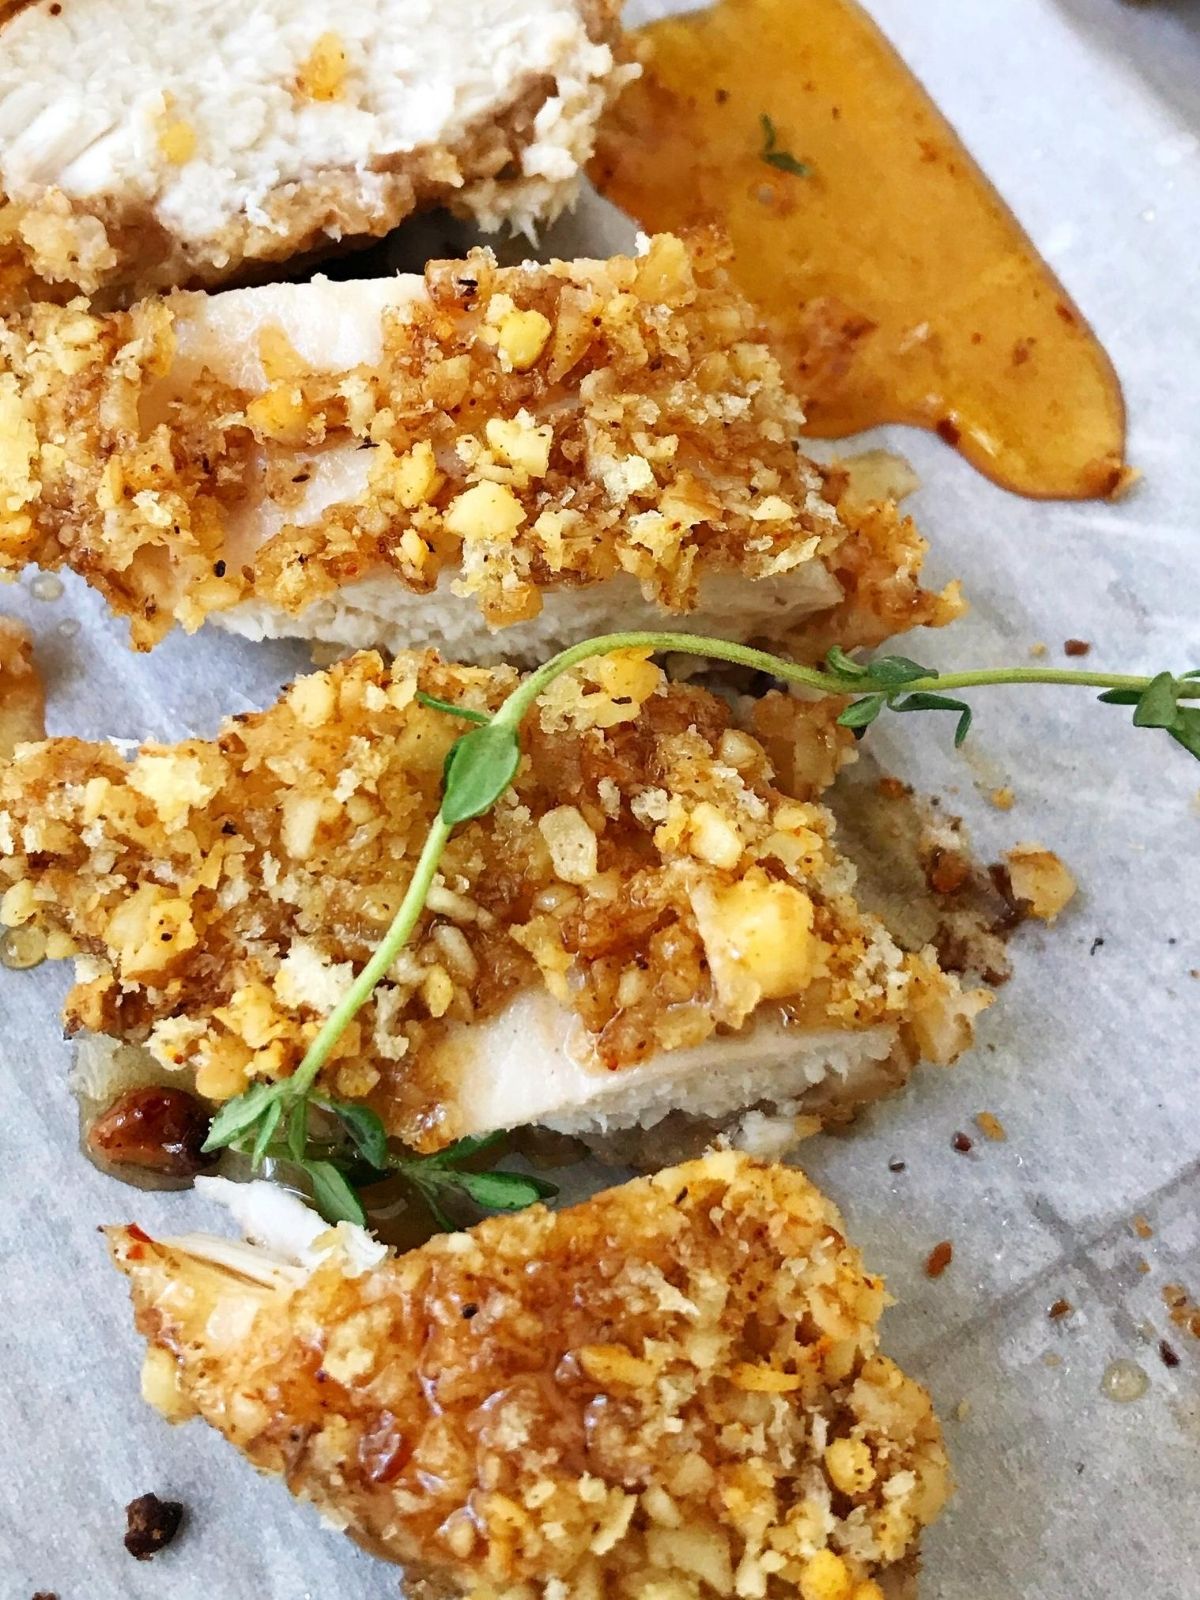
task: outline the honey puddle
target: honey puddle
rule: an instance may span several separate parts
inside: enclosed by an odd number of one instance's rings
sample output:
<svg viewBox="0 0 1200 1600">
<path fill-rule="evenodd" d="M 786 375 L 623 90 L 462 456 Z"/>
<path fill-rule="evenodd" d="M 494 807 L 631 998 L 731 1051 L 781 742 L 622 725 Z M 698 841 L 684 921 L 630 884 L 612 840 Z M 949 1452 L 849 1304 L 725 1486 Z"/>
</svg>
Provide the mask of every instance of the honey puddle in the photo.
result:
<svg viewBox="0 0 1200 1600">
<path fill-rule="evenodd" d="M 936 106 L 855 0 L 722 0 L 712 9 L 654 23 L 633 34 L 644 76 L 625 90 L 602 133 L 591 176 L 608 197 L 653 232 L 719 221 L 735 247 L 734 277 L 758 305 L 793 386 L 804 399 L 812 435 L 837 438 L 883 422 L 905 422 L 936 431 L 987 476 L 1019 494 L 1050 499 L 1109 496 L 1125 484 L 1123 398 L 1113 366 L 1080 313 Z"/>
</svg>

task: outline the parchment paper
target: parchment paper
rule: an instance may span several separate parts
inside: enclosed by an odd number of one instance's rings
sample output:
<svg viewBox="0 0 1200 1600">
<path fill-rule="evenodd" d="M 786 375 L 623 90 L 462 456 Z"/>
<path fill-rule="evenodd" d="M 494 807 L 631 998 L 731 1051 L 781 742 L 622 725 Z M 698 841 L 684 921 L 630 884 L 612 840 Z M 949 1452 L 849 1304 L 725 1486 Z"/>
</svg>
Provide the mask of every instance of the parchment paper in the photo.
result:
<svg viewBox="0 0 1200 1600">
<path fill-rule="evenodd" d="M 848 1135 L 809 1141 L 803 1164 L 841 1202 L 853 1233 L 900 1301 L 885 1321 L 887 1348 L 931 1387 L 946 1423 L 960 1493 L 926 1542 L 925 1600 L 1196 1600 L 1200 1593 L 1200 1343 L 1167 1325 L 1160 1291 L 1174 1281 L 1200 1294 L 1200 928 L 1200 770 L 1162 737 L 1131 730 L 1123 713 L 1051 690 L 979 696 L 968 753 L 954 756 L 938 718 L 879 725 L 870 738 L 881 761 L 965 814 L 985 856 L 1027 837 L 1059 850 L 1078 874 L 1082 892 L 1055 929 L 1026 932 L 1015 949 L 1017 973 L 981 1026 L 979 1048 L 952 1072 L 925 1071 L 902 1102 L 881 1105 Z M 1123 505 L 1030 505 L 994 490 L 934 439 L 894 431 L 925 480 L 914 509 L 933 543 L 933 577 L 962 576 L 974 608 L 963 624 L 905 648 L 940 667 L 1021 660 L 1034 642 L 1090 639 L 1094 663 L 1131 671 L 1200 665 L 1200 387 L 1200 8 L 1186 0 L 1135 7 L 1110 0 L 872 0 L 872 7 L 1052 260 L 1106 343 L 1124 380 L 1143 486 Z M 40 1589 L 66 1600 L 396 1600 L 398 1575 L 321 1525 L 200 1423 L 172 1431 L 138 1399 L 139 1357 L 124 1286 L 107 1264 L 96 1224 L 129 1219 L 172 1231 L 216 1221 L 191 1195 L 140 1195 L 103 1177 L 81 1159 L 56 1018 L 68 972 L 50 965 L 26 974 L 0 972 L 0 1257 L 4 1266 L 0 1324 L 0 1598 L 24 1600 Z M 0 590 L 0 609 L 34 624 L 56 733 L 173 737 L 213 731 L 222 715 L 265 704 L 307 658 L 300 646 L 251 646 L 210 631 L 136 659 L 93 595 L 71 580 L 57 604 L 37 602 L 25 585 Z M 123 1552 L 124 1502 L 148 1489 L 186 1502 L 188 1524 L 170 1551 L 141 1566 Z M 1102 1371 L 1118 1355 L 1140 1361 L 1151 1381 L 1142 1401 L 1121 1407 L 1100 1394 Z M 1002 1119 L 1009 1141 L 955 1153 L 950 1139 L 984 1109 Z M 921 1268 L 933 1243 L 953 1240 L 954 1264 L 935 1282 Z M 587 210 L 552 242 L 605 235 Z M 993 811 L 983 795 L 1004 782 L 1017 792 L 1011 813 Z M 1060 1296 L 1079 1309 L 1058 1323 L 1046 1311 Z M 1157 1348 L 1165 1335 L 1181 1359 L 1168 1369 Z M 1134 1215 L 1146 1216 L 1154 1237 L 1135 1236 Z"/>
</svg>

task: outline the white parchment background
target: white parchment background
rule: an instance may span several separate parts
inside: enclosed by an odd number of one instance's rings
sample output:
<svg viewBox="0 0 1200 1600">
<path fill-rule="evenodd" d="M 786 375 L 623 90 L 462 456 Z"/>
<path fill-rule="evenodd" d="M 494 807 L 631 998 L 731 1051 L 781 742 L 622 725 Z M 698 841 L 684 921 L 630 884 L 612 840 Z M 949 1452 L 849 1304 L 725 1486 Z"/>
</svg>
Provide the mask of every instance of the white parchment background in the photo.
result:
<svg viewBox="0 0 1200 1600">
<path fill-rule="evenodd" d="M 1175 1280 L 1200 1293 L 1200 979 L 1200 769 L 1167 742 L 1081 696 L 1048 690 L 979 696 L 969 755 L 952 755 L 939 719 L 913 719 L 872 731 L 873 749 L 888 764 L 966 814 L 985 853 L 1033 837 L 1061 851 L 1079 875 L 1082 894 L 1055 930 L 1028 933 L 1017 947 L 1017 974 L 983 1024 L 979 1049 L 951 1073 L 926 1072 L 903 1101 L 880 1107 L 849 1135 L 807 1144 L 806 1167 L 843 1205 L 853 1232 L 901 1302 L 886 1320 L 889 1349 L 933 1390 L 946 1424 L 961 1491 L 928 1542 L 924 1600 L 1196 1600 L 1200 1593 L 1200 1345 L 1166 1326 L 1160 1289 Z M 962 576 L 975 609 L 951 633 L 914 641 L 911 653 L 944 667 L 1023 660 L 1033 641 L 1093 640 L 1092 663 L 1116 670 L 1200 666 L 1200 155 L 1200 7 L 1186 0 L 1135 7 L 1107 0 L 872 0 L 872 6 L 1096 324 L 1124 379 L 1143 486 L 1122 506 L 1029 504 L 995 491 L 934 439 L 895 432 L 926 482 L 914 507 L 934 546 L 934 577 Z M 0 976 L 0 1600 L 53 1590 L 63 1600 L 396 1600 L 398 1576 L 321 1526 L 199 1424 L 172 1432 L 137 1397 L 139 1357 L 123 1286 L 108 1267 L 95 1225 L 130 1218 L 175 1231 L 208 1220 L 192 1196 L 141 1196 L 102 1177 L 80 1158 L 56 1015 L 68 975 L 49 968 Z M 92 595 L 71 581 L 62 601 L 39 604 L 23 586 L 0 590 L 0 609 L 32 621 L 49 687 L 52 731 L 163 737 L 212 731 L 222 715 L 266 703 L 306 658 L 293 646 L 252 647 L 212 633 L 135 659 Z M 148 1565 L 134 1564 L 122 1549 L 124 1502 L 149 1489 L 187 1502 L 189 1524 L 173 1548 Z M 1120 1407 L 1100 1395 L 1101 1372 L 1118 1355 L 1140 1360 L 1152 1380 L 1143 1401 Z M 949 1142 L 983 1108 L 1001 1117 L 1010 1140 L 958 1155 Z M 956 1246 L 952 1268 L 934 1283 L 920 1269 L 930 1246 L 946 1237 Z M 1001 781 L 1016 789 L 1016 809 L 1002 816 L 982 796 Z M 1045 1314 L 1060 1295 L 1079 1309 L 1064 1325 Z M 1156 1348 L 1166 1333 L 1182 1359 L 1169 1371 Z M 1145 1243 L 1130 1228 L 1140 1211 L 1155 1230 Z"/>
</svg>

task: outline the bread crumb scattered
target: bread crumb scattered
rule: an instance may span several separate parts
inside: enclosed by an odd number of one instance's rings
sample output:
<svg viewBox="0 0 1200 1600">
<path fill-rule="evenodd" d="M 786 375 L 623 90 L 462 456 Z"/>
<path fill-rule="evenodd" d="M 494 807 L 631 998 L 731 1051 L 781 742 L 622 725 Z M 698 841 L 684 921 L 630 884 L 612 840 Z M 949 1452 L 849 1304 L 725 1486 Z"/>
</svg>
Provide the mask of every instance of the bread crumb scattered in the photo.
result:
<svg viewBox="0 0 1200 1600">
<path fill-rule="evenodd" d="M 983 1111 L 976 1114 L 974 1120 L 976 1124 L 987 1139 L 993 1142 L 1003 1142 L 1007 1140 L 1007 1132 L 1004 1126 L 994 1114 L 988 1111 Z"/>
</svg>

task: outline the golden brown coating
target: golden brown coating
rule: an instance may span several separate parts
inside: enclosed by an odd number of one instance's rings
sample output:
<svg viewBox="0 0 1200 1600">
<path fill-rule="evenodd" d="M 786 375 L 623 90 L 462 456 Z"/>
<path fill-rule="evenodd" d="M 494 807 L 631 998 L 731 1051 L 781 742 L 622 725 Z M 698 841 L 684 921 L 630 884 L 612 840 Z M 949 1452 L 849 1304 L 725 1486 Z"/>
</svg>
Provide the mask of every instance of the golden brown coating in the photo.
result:
<svg viewBox="0 0 1200 1600">
<path fill-rule="evenodd" d="M 721 244 L 662 237 L 642 257 L 498 269 L 488 252 L 430 265 L 416 297 L 367 314 L 382 355 L 344 370 L 316 370 L 283 331 L 242 300 L 263 380 L 220 381 L 207 366 L 182 379 L 173 366 L 197 297 L 144 301 L 126 312 L 96 317 L 81 303 L 10 318 L 0 340 L 0 566 L 72 566 L 130 620 L 134 644 L 148 649 L 176 623 L 193 630 L 210 614 L 257 606 L 288 618 L 340 599 L 360 580 L 387 577 L 401 594 L 429 595 L 444 575 L 437 603 L 474 603 L 490 629 L 536 618 L 547 594 L 620 579 L 668 614 L 695 610 L 704 584 L 724 579 L 805 594 L 814 620 L 787 641 L 810 657 L 831 643 L 871 645 L 916 624 L 941 625 L 962 610 L 956 585 L 935 596 L 918 583 L 926 544 L 893 505 L 841 506 L 846 475 L 811 462 L 793 448 L 801 417 L 747 305 L 727 284 Z M 306 510 L 306 495 L 337 454 L 342 497 Z M 356 285 L 311 285 L 299 291 L 313 312 Z M 345 636 L 355 644 L 380 645 L 383 632 Z"/>
<path fill-rule="evenodd" d="M 345 1232 L 310 1274 L 216 1240 L 153 1241 L 136 1228 L 109 1230 L 114 1260 L 130 1278 L 138 1326 L 149 1342 L 143 1392 L 175 1421 L 199 1413 L 261 1467 L 435 1592 L 493 1600 L 696 1600 L 735 1595 L 769 1600 L 880 1600 L 891 1574 L 909 1562 L 950 1488 L 941 1435 L 926 1392 L 878 1351 L 877 1323 L 887 1296 L 843 1236 L 840 1216 L 801 1173 L 725 1152 L 611 1190 L 557 1215 L 539 1207 L 368 1265 Z"/>
<path fill-rule="evenodd" d="M 853 902 L 853 869 L 834 849 L 831 815 L 812 798 L 830 782 L 848 743 L 833 700 L 808 705 L 775 692 L 751 706 L 770 748 L 737 726 L 726 702 L 699 688 L 672 684 L 640 654 L 602 658 L 556 681 L 523 728 L 524 759 L 514 785 L 491 812 L 453 835 L 416 936 L 341 1040 L 327 1077 L 342 1095 L 373 1098 L 392 1129 L 413 1144 L 435 1147 L 458 1135 L 454 1071 L 442 1046 L 454 1030 L 484 1020 L 531 987 L 578 1014 L 599 1068 L 618 1069 L 782 1010 L 800 1045 L 807 1030 L 897 1029 L 907 1059 L 951 1060 L 971 1039 L 970 1017 L 984 1002 L 940 971 L 931 950 L 908 956 Z M 233 718 L 216 740 L 144 747 L 136 754 L 64 738 L 24 749 L 0 774 L 0 921 L 64 935 L 78 946 L 78 980 L 66 1003 L 67 1024 L 146 1044 L 164 1065 L 195 1068 L 201 1093 L 223 1100 L 255 1078 L 285 1075 L 377 944 L 396 909 L 438 803 L 442 761 L 463 723 L 416 700 L 416 692 L 493 709 L 517 680 L 510 669 L 463 669 L 411 654 L 388 666 L 366 652 L 295 682 L 271 711 Z M 788 793 L 774 781 L 775 765 L 787 772 Z"/>
</svg>

